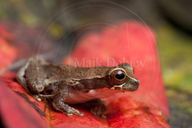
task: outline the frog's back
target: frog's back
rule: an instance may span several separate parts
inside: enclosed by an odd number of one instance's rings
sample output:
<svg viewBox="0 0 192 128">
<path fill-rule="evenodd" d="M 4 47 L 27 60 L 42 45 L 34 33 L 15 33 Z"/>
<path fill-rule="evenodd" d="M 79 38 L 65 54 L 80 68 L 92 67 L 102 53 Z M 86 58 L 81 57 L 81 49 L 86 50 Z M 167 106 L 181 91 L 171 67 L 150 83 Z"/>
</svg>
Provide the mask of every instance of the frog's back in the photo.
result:
<svg viewBox="0 0 192 128">
<path fill-rule="evenodd" d="M 90 79 L 94 77 L 94 78 L 98 78 L 105 77 L 110 68 L 111 67 L 76 67 L 68 65 L 62 65 L 58 66 L 60 67 L 61 74 L 63 75 L 60 75 L 66 78 L 82 79 Z"/>
</svg>

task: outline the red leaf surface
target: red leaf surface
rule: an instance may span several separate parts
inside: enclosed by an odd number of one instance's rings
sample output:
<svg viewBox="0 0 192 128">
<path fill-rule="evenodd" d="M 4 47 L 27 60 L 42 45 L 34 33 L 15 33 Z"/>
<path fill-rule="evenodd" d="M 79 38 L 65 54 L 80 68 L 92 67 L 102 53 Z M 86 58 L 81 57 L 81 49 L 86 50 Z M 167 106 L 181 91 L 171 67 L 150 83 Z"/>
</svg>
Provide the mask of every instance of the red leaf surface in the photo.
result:
<svg viewBox="0 0 192 128">
<path fill-rule="evenodd" d="M 140 23 L 134 22 L 124 22 L 116 26 L 104 28 L 100 33 L 89 33 L 81 39 L 75 49 L 64 61 L 64 63 L 80 66 L 97 66 L 101 65 L 112 66 L 117 65 L 123 62 L 129 62 L 134 68 L 136 77 L 140 79 L 141 83 L 139 89 L 134 92 L 128 92 L 115 94 L 108 98 L 102 99 L 106 102 L 107 109 L 106 113 L 107 119 L 95 118 L 87 109 L 82 106 L 73 106 L 86 114 L 82 117 L 74 115 L 73 117 L 68 117 L 61 113 L 54 110 L 51 106 L 48 101 L 42 102 L 37 102 L 25 92 L 25 91 L 19 84 L 14 81 L 14 73 L 6 73 L 2 77 L 5 82 L 1 82 L 0 97 L 1 104 L 0 113 L 6 126 L 13 127 L 74 127 L 72 128 L 86 127 L 138 127 L 157 128 L 162 127 L 169 128 L 169 126 L 164 119 L 169 119 L 169 113 L 164 87 L 162 82 L 160 69 L 154 34 L 148 27 Z M 11 87 L 9 89 L 7 85 Z"/>
<path fill-rule="evenodd" d="M 15 48 L 8 44 L 7 40 L 11 40 L 13 39 L 13 35 L 12 35 L 5 30 L 1 25 L 0 27 L 0 61 L 1 59 L 0 64 L 1 62 L 0 66 L 0 70 L 5 69 L 13 62 L 17 55 L 17 50 Z"/>
</svg>

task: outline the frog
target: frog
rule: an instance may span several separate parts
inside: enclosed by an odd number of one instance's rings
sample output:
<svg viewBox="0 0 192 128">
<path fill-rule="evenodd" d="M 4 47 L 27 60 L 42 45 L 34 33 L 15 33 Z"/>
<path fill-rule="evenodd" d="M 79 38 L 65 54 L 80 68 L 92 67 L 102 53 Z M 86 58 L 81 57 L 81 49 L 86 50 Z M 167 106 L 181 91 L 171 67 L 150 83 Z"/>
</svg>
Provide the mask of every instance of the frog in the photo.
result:
<svg viewBox="0 0 192 128">
<path fill-rule="evenodd" d="M 77 104 L 88 103 L 88 106 L 90 109 L 90 111 L 94 116 L 98 117 L 107 118 L 104 114 L 106 107 L 101 99 L 102 98 L 107 98 L 112 95 L 116 93 L 128 91 L 135 91 L 139 88 L 140 80 L 135 77 L 133 68 L 130 64 L 126 63 L 119 64 L 118 66 L 108 67 L 110 66 L 85 67 L 78 67 L 70 65 L 62 64 L 52 64 L 42 59 L 37 59 L 31 56 L 26 63 L 18 72 L 16 76 L 16 79 L 21 86 L 26 90 L 28 94 L 35 98 L 37 101 L 41 101 L 46 98 L 51 99 L 53 108 L 63 113 L 67 116 L 71 116 L 75 115 L 82 116 L 85 114 L 70 105 Z M 91 108 L 89 105 L 92 105 Z"/>
</svg>

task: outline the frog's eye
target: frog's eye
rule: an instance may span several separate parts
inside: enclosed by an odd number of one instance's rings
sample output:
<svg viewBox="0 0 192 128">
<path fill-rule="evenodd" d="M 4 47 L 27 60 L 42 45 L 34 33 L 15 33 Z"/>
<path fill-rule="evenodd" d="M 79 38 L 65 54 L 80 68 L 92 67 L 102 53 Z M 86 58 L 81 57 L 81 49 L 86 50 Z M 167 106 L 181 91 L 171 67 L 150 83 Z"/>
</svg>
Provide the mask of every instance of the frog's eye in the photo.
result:
<svg viewBox="0 0 192 128">
<path fill-rule="evenodd" d="M 119 69 L 114 71 L 113 71 L 110 76 L 113 84 L 115 85 L 119 85 L 123 83 L 126 77 L 126 75 L 124 71 Z"/>
</svg>

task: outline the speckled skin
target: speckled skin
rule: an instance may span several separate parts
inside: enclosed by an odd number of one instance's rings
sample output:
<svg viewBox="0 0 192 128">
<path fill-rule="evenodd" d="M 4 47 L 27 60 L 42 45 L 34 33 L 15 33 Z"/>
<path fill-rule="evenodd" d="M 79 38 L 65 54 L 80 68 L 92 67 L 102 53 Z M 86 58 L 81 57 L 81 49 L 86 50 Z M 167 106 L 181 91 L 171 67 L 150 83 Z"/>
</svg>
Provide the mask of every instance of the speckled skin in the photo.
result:
<svg viewBox="0 0 192 128">
<path fill-rule="evenodd" d="M 81 116 L 84 114 L 69 106 L 68 104 L 72 104 L 81 103 L 93 100 L 100 98 L 107 97 L 114 93 L 121 91 L 134 91 L 138 88 L 140 81 L 134 76 L 133 72 L 133 68 L 128 64 L 121 64 L 115 67 L 104 67 L 106 66 L 98 67 L 91 67 L 87 68 L 83 67 L 76 67 L 68 65 L 60 64 L 50 64 L 42 60 L 37 61 L 36 59 L 30 58 L 24 67 L 22 67 L 18 73 L 16 78 L 19 83 L 35 98 L 39 101 L 41 100 L 40 98 L 53 98 L 53 104 L 54 108 L 64 113 L 68 116 L 72 116 L 74 114 Z M 110 76 L 115 70 L 119 71 L 120 70 L 125 73 L 125 77 L 120 85 L 114 85 L 114 80 L 118 81 Z M 91 112 L 96 116 L 104 117 L 103 112 L 107 109 L 100 101 L 99 104 L 91 108 Z"/>
<path fill-rule="evenodd" d="M 37 61 L 31 61 L 29 64 L 29 65 L 26 71 L 26 80 L 28 85 L 32 91 L 33 92 L 38 93 L 43 91 L 44 89 L 45 74 L 40 64 L 39 65 Z"/>
</svg>

